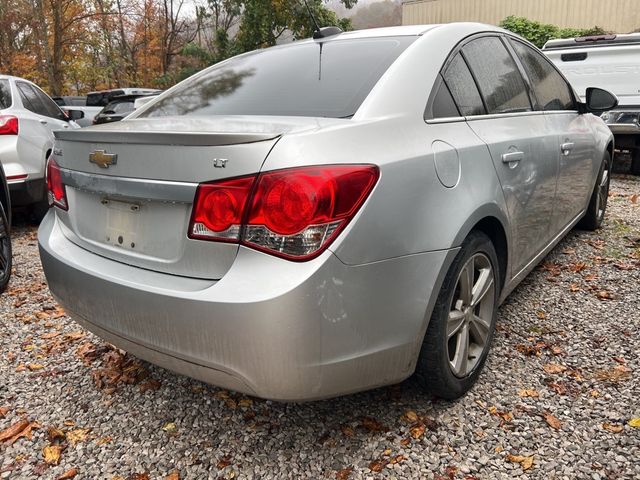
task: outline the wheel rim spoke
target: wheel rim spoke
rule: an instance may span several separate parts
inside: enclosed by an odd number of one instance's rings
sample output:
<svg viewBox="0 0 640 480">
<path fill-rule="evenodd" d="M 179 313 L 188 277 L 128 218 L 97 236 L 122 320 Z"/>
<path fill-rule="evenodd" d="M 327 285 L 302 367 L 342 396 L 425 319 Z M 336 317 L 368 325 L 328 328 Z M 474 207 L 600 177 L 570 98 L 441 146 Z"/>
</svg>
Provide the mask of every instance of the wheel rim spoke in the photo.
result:
<svg viewBox="0 0 640 480">
<path fill-rule="evenodd" d="M 469 332 L 467 324 L 465 323 L 458 333 L 456 340 L 455 354 L 450 363 L 455 374 L 464 375 L 467 371 L 469 340 Z"/>
<path fill-rule="evenodd" d="M 490 266 L 482 269 L 479 276 L 477 281 L 473 287 L 472 292 L 471 302 L 470 303 L 471 307 L 474 307 L 480 303 L 485 297 L 493 285 L 493 277 Z"/>
<path fill-rule="evenodd" d="M 460 296 L 462 301 L 466 304 L 470 304 L 472 297 L 472 293 L 474 281 L 474 271 L 475 259 L 473 256 L 467 263 L 464 267 L 460 275 L 459 286 L 460 284 Z"/>
<path fill-rule="evenodd" d="M 451 310 L 449 314 L 447 326 L 447 339 L 449 339 L 458 332 L 464 324 L 466 319 L 465 315 L 462 311 L 456 310 Z"/>
<path fill-rule="evenodd" d="M 473 315 L 469 325 L 471 335 L 472 335 L 474 342 L 484 349 L 485 344 L 486 345 L 490 330 L 490 326 L 489 322 L 488 322 L 477 315 Z"/>
<path fill-rule="evenodd" d="M 609 176 L 608 171 L 608 169 L 604 169 L 606 170 L 603 170 L 603 173 L 600 185 L 603 189 L 607 185 Z"/>
</svg>

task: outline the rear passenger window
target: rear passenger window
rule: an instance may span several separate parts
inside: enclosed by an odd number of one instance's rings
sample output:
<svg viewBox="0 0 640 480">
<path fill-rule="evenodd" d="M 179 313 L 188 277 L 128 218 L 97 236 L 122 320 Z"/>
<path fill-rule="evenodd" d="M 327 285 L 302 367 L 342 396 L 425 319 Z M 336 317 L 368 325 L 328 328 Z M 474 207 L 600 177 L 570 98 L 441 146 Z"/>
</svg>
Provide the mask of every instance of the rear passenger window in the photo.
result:
<svg viewBox="0 0 640 480">
<path fill-rule="evenodd" d="M 11 92 L 10 88 L 9 81 L 1 78 L 0 83 L 0 110 L 8 108 L 12 105 L 12 101 Z"/>
<path fill-rule="evenodd" d="M 575 104 L 568 84 L 545 57 L 530 47 L 518 41 L 511 40 L 513 46 L 524 67 L 525 70 L 532 84 L 534 92 L 539 104 L 537 109 L 547 110 L 575 110 Z"/>
<path fill-rule="evenodd" d="M 460 115 L 453 98 L 447 86 L 444 82 L 440 76 L 436 84 L 436 91 L 431 106 L 431 112 L 427 112 L 427 118 L 444 118 L 459 117 Z"/>
<path fill-rule="evenodd" d="M 472 41 L 463 47 L 462 51 L 477 82 L 481 95 L 484 100 L 489 114 L 524 112 L 532 110 L 524 81 L 514 61 L 502 41 L 497 37 L 484 37 Z"/>
<path fill-rule="evenodd" d="M 46 109 L 39 98 L 34 90 L 29 84 L 22 82 L 16 82 L 24 107 L 28 110 L 40 115 L 47 116 L 48 114 Z"/>
<path fill-rule="evenodd" d="M 444 80 L 458 108 L 460 115 L 464 116 L 479 115 L 486 114 L 483 103 L 472 76 L 464 60 L 460 54 L 457 54 L 447 68 L 444 74 Z"/>
</svg>

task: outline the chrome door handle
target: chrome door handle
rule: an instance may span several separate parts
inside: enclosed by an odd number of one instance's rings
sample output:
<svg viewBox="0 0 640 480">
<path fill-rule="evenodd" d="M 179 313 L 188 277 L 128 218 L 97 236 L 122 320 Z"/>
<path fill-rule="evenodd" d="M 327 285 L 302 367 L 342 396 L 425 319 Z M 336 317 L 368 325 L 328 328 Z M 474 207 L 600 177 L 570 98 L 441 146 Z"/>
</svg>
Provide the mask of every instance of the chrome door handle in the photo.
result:
<svg viewBox="0 0 640 480">
<path fill-rule="evenodd" d="M 43 125 L 47 125 L 48 122 L 45 120 L 39 120 L 39 122 Z"/>
<path fill-rule="evenodd" d="M 511 152 L 502 154 L 502 162 L 505 163 L 511 163 L 518 162 L 524 159 L 524 153 L 520 151 L 514 151 L 516 152 Z"/>
<path fill-rule="evenodd" d="M 574 143 L 570 142 L 566 142 L 561 145 L 561 151 L 564 156 L 565 156 L 569 155 L 574 147 Z"/>
</svg>

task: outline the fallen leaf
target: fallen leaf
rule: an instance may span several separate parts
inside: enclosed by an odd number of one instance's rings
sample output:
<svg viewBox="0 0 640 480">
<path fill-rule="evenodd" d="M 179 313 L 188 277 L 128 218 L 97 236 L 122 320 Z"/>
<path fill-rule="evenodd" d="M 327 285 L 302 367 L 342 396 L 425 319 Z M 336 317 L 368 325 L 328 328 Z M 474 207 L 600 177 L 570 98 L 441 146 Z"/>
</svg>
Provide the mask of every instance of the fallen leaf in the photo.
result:
<svg viewBox="0 0 640 480">
<path fill-rule="evenodd" d="M 639 195 L 637 194 L 632 194 L 630 198 L 631 203 L 635 203 L 634 204 L 638 202 Z"/>
<path fill-rule="evenodd" d="M 78 470 L 75 468 L 71 468 L 57 478 L 56 480 L 68 480 L 73 478 L 78 474 Z"/>
<path fill-rule="evenodd" d="M 105 436 L 107 437 L 102 437 L 97 440 L 96 441 L 96 445 L 100 446 L 104 445 L 113 441 L 113 438 L 109 436 Z"/>
<path fill-rule="evenodd" d="M 540 319 L 545 319 L 546 317 L 546 313 L 544 311 L 540 310 L 536 312 L 536 316 Z"/>
<path fill-rule="evenodd" d="M 507 460 L 513 463 L 519 463 L 523 469 L 523 470 L 527 470 L 531 468 L 533 464 L 534 457 L 530 456 L 514 455 L 508 454 L 506 457 Z"/>
<path fill-rule="evenodd" d="M 504 449 L 501 445 L 497 445 L 495 448 L 495 453 L 501 453 Z"/>
<path fill-rule="evenodd" d="M 559 419 L 552 414 L 548 412 L 542 414 L 545 420 L 550 427 L 555 429 L 558 430 L 561 428 L 561 423 Z"/>
<path fill-rule="evenodd" d="M 253 404 L 253 400 L 249 398 L 243 398 L 238 401 L 238 406 L 241 407 L 248 408 L 252 406 Z"/>
<path fill-rule="evenodd" d="M 402 415 L 401 419 L 409 423 L 413 423 L 417 422 L 419 418 L 416 412 L 412 410 L 408 410 Z"/>
<path fill-rule="evenodd" d="M 180 476 L 178 471 L 174 471 L 165 477 L 165 480 L 180 480 Z"/>
<path fill-rule="evenodd" d="M 53 445 L 51 446 L 47 446 L 43 448 L 43 454 L 44 460 L 47 464 L 52 465 L 57 465 L 60 460 L 62 446 L 58 445 Z"/>
<path fill-rule="evenodd" d="M 385 468 L 388 463 L 389 462 L 385 459 L 379 459 L 374 461 L 369 464 L 369 469 L 374 472 L 380 472 Z"/>
<path fill-rule="evenodd" d="M 640 418 L 633 418 L 628 421 L 628 425 L 635 428 L 640 428 Z"/>
<path fill-rule="evenodd" d="M 394 465 L 402 462 L 406 460 L 407 458 L 406 456 L 402 455 L 398 455 L 394 457 L 388 462 L 392 465 Z"/>
<path fill-rule="evenodd" d="M 150 478 L 149 474 L 145 472 L 146 473 L 135 473 L 131 478 L 131 480 L 150 480 Z"/>
<path fill-rule="evenodd" d="M 570 291 L 572 292 L 576 292 L 580 291 L 580 287 L 577 284 L 573 283 L 572 283 L 569 288 Z"/>
<path fill-rule="evenodd" d="M 391 455 L 392 451 L 392 449 L 389 448 L 385 449 L 385 450 L 382 455 L 384 456 L 388 456 Z"/>
<path fill-rule="evenodd" d="M 630 369 L 624 365 L 618 365 L 614 367 L 609 369 L 603 369 L 596 371 L 594 375 L 597 380 L 604 382 L 614 383 L 619 383 L 628 380 L 631 376 L 631 369 Z"/>
<path fill-rule="evenodd" d="M 336 480 L 348 480 L 350 477 L 353 471 L 353 467 L 348 467 L 335 472 L 335 476 Z"/>
<path fill-rule="evenodd" d="M 41 335 L 41 337 L 39 338 L 46 339 L 51 339 L 56 337 L 60 335 L 62 333 L 58 331 L 54 331 Z"/>
<path fill-rule="evenodd" d="M 577 262 L 569 265 L 569 270 L 575 273 L 579 273 L 587 268 L 587 264 L 583 262 Z"/>
<path fill-rule="evenodd" d="M 170 433 L 175 432 L 177 428 L 176 424 L 172 422 L 167 422 L 162 428 L 163 431 Z"/>
<path fill-rule="evenodd" d="M 411 436 L 415 439 L 418 439 L 422 437 L 425 431 L 425 425 L 421 423 L 419 423 L 410 428 L 410 432 Z"/>
<path fill-rule="evenodd" d="M 601 299 L 602 300 L 609 300 L 613 298 L 610 292 L 606 290 L 599 290 L 596 294 L 597 298 Z"/>
<path fill-rule="evenodd" d="M 50 443 L 54 444 L 56 440 L 63 440 L 66 438 L 65 433 L 61 430 L 53 427 L 49 427 L 47 430 L 47 437 Z"/>
<path fill-rule="evenodd" d="M 354 436 L 355 432 L 353 428 L 352 427 L 347 425 L 344 425 L 340 427 L 343 434 L 346 436 L 350 438 Z"/>
<path fill-rule="evenodd" d="M 549 363 L 544 365 L 542 367 L 544 371 L 550 374 L 556 374 L 561 373 L 567 370 L 567 367 L 557 364 L 553 363 Z"/>
<path fill-rule="evenodd" d="M 537 390 L 533 389 L 520 389 L 518 393 L 519 396 L 524 398 L 527 397 L 539 398 L 539 393 Z"/>
<path fill-rule="evenodd" d="M 64 337 L 68 342 L 72 342 L 80 339 L 85 337 L 85 333 L 82 331 L 77 331 L 67 334 L 66 333 Z"/>
<path fill-rule="evenodd" d="M 151 379 L 139 385 L 140 392 L 143 393 L 147 391 L 156 391 L 161 387 L 161 383 L 159 381 Z"/>
<path fill-rule="evenodd" d="M 0 432 L 0 442 L 8 441 L 14 437 L 27 428 L 30 422 L 26 418 L 15 423 L 6 429 Z"/>
<path fill-rule="evenodd" d="M 598 398 L 600 395 L 599 391 L 595 390 L 591 390 L 589 393 L 591 397 L 596 398 Z"/>
<path fill-rule="evenodd" d="M 10 407 L 0 407 L 0 418 L 4 418 L 9 411 L 10 409 Z"/>
<path fill-rule="evenodd" d="M 84 429 L 80 428 L 67 432 L 66 436 L 72 446 L 80 442 L 86 441 L 88 433 L 90 432 L 90 429 Z"/>
<path fill-rule="evenodd" d="M 31 363 L 27 366 L 29 370 L 33 371 L 42 369 L 45 367 L 41 364 L 35 363 Z"/>
<path fill-rule="evenodd" d="M 565 248 L 561 253 L 567 255 L 575 254 L 576 250 L 572 248 Z"/>
<path fill-rule="evenodd" d="M 623 431 L 624 429 L 623 425 L 614 424 L 606 423 L 606 422 L 602 424 L 602 428 L 611 432 L 615 433 L 619 433 Z"/>
<path fill-rule="evenodd" d="M 231 465 L 231 456 L 229 455 L 225 455 L 219 459 L 216 465 L 216 467 L 220 470 L 225 468 L 230 465 Z"/>
<path fill-rule="evenodd" d="M 401 440 L 400 439 L 400 444 L 404 447 L 408 446 L 411 442 L 411 438 L 410 437 L 406 437 Z"/>
<path fill-rule="evenodd" d="M 361 426 L 370 432 L 379 432 L 387 430 L 382 424 L 373 418 L 369 417 L 361 417 Z"/>
</svg>

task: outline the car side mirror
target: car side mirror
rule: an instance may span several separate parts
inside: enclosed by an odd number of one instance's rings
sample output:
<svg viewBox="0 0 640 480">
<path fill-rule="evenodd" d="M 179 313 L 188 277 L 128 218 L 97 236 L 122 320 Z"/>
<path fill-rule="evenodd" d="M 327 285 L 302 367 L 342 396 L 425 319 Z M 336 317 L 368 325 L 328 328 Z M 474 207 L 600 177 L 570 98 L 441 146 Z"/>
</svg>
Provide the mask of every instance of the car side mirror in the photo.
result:
<svg viewBox="0 0 640 480">
<path fill-rule="evenodd" d="M 586 88 L 586 111 L 593 113 L 600 113 L 612 110 L 618 105 L 618 99 L 615 95 L 608 91 L 600 88 L 592 87 Z"/>
<path fill-rule="evenodd" d="M 66 110 L 67 115 L 70 120 L 78 120 L 83 119 L 85 115 L 83 111 L 79 110 L 75 110 L 69 109 L 70 110 Z"/>
</svg>

